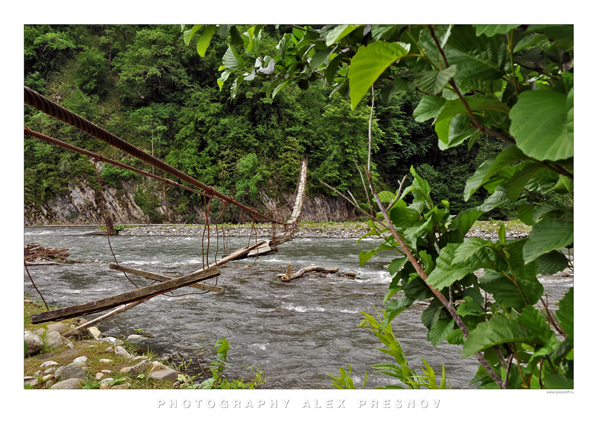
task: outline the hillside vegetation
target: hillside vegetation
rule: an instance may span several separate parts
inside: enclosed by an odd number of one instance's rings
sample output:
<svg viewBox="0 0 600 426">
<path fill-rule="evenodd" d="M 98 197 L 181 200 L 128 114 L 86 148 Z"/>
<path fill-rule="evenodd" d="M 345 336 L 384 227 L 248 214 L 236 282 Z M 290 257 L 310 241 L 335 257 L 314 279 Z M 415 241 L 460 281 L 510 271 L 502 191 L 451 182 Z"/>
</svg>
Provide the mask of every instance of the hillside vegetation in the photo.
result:
<svg viewBox="0 0 600 426">
<path fill-rule="evenodd" d="M 264 195 L 281 201 L 295 191 L 301 157 L 309 155 L 308 197 L 339 197 L 318 182 L 322 180 L 344 192 L 350 191 L 366 206 L 363 184 L 356 167 L 367 162 L 369 103 L 366 99 L 352 110 L 349 99 L 324 87 L 320 81 L 309 82 L 309 88 L 282 89 L 275 97 L 267 96 L 269 82 L 258 79 L 245 84 L 245 90 L 231 99 L 228 81 L 222 91 L 218 86 L 219 68 L 230 37 L 214 37 L 203 59 L 192 47 L 184 44 L 181 27 L 176 25 L 84 25 L 58 26 L 25 26 L 25 85 L 206 184 L 249 205 L 262 208 Z M 414 91 L 395 94 L 385 104 L 381 97 L 376 98 L 372 132 L 375 178 L 381 189 L 395 188 L 404 175 L 408 174 L 411 165 L 429 182 L 435 198 L 448 200 L 454 213 L 480 204 L 487 192 L 483 189 L 466 203 L 463 197 L 464 184 L 480 163 L 492 154 L 500 151 L 501 143 L 492 137 L 481 136 L 471 149 L 464 145 L 442 151 L 438 147 L 438 139 L 430 122 L 417 124 L 412 115 L 422 96 Z M 98 188 L 93 165 L 88 158 L 27 136 L 25 140 L 25 210 L 35 211 L 76 183 L 84 182 L 94 190 Z M 202 196 L 174 189 L 164 192 L 163 185 L 138 176 L 133 172 L 104 164 L 101 173 L 102 184 L 122 192 L 124 182 L 133 183 L 135 201 L 154 223 L 168 220 L 157 210 L 159 197 L 166 197 L 170 207 L 184 222 L 200 222 L 194 208 L 203 205 Z M 25 105 L 25 124 L 33 130 L 148 171 L 151 167 L 69 126 Z M 262 46 L 276 50 L 276 42 L 287 29 L 268 27 L 262 34 Z M 501 219 L 515 216 L 515 205 L 507 205 L 486 216 Z"/>
</svg>

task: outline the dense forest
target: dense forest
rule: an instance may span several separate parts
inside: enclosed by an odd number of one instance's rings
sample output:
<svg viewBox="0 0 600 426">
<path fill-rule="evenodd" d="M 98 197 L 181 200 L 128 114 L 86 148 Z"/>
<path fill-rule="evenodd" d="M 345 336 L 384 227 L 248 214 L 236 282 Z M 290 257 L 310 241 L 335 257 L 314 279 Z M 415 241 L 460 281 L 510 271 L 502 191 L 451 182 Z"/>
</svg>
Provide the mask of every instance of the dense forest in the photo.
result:
<svg viewBox="0 0 600 426">
<path fill-rule="evenodd" d="M 295 191 L 302 156 L 309 156 L 308 196 L 338 197 L 318 181 L 324 181 L 344 192 L 349 190 L 363 203 L 367 202 L 357 167 L 366 163 L 371 98 L 367 97 L 355 108 L 338 92 L 334 93 L 318 79 L 301 88 L 285 88 L 272 97 L 266 95 L 270 81 L 258 78 L 245 83 L 245 89 L 232 98 L 230 87 L 233 82 L 219 82 L 221 60 L 228 47 L 228 37 L 215 36 L 204 58 L 194 48 L 184 43 L 181 26 L 176 25 L 33 25 L 24 28 L 25 86 L 30 88 L 206 184 L 249 205 L 262 208 L 265 195 L 282 201 Z M 373 124 L 373 174 L 380 189 L 393 189 L 413 165 L 420 176 L 429 181 L 433 198 L 449 200 L 451 211 L 455 213 L 480 204 L 487 194 L 484 188 L 466 203 L 462 193 L 466 180 L 485 159 L 501 149 L 501 142 L 489 136 L 480 136 L 475 143 L 441 150 L 431 122 L 417 123 L 412 114 L 422 97 L 418 91 L 401 92 L 388 97 L 376 90 Z M 98 188 L 93 165 L 89 158 L 26 136 L 24 148 L 24 189 L 26 209 L 34 210 L 65 191 L 75 182 L 85 181 L 94 191 Z M 202 196 L 172 189 L 164 195 L 163 186 L 126 170 L 105 164 L 100 174 L 103 184 L 121 190 L 126 182 L 135 182 L 135 201 L 154 223 L 168 220 L 156 210 L 155 198 L 162 194 L 187 223 L 200 222 L 193 207 L 203 204 Z M 36 131 L 148 171 L 149 166 L 73 128 L 26 105 L 24 124 Z M 275 51 L 278 38 L 291 28 L 264 28 L 261 44 Z M 515 216 L 515 206 L 511 203 L 487 215 L 499 219 Z"/>
</svg>

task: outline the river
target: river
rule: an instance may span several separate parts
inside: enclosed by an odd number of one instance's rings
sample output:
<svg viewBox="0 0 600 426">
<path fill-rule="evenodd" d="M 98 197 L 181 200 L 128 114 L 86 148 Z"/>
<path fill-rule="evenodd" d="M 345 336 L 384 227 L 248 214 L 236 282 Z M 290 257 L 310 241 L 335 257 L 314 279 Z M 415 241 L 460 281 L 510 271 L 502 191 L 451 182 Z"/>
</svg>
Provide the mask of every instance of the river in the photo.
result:
<svg viewBox="0 0 600 426">
<path fill-rule="evenodd" d="M 330 238 L 302 238 L 283 244 L 275 255 L 231 262 L 222 268 L 216 285 L 226 288 L 223 294 L 210 293 L 173 297 L 159 296 L 100 324 L 98 328 L 106 335 L 124 338 L 140 329 L 152 336 L 146 342 L 149 348 L 160 356 L 179 353 L 196 363 L 209 361 L 215 356 L 214 342 L 223 336 L 230 342 L 229 361 L 232 375 L 249 376 L 244 366 L 254 365 L 266 371 L 266 389 L 332 389 L 328 372 L 339 376 L 339 368 L 352 366 L 352 375 L 358 388 L 368 370 L 367 389 L 399 382 L 370 368 L 374 364 L 392 361 L 391 357 L 377 350 L 382 345 L 372 332 L 357 326 L 362 319 L 361 310 L 374 315 L 376 306 L 379 311 L 390 280 L 386 267 L 394 256 L 391 251 L 377 254 L 361 268 L 358 259 L 359 252 L 377 247 L 379 241 Z M 48 247 L 67 247 L 72 253 L 70 259 L 90 262 L 28 267 L 33 279 L 49 304 L 66 307 L 112 296 L 135 288 L 122 273 L 108 268 L 114 262 L 106 237 L 83 235 L 96 227 L 27 227 L 24 232 L 24 244 L 35 242 Z M 202 268 L 202 243 L 199 238 L 168 236 L 139 237 L 115 236 L 109 241 L 120 265 L 170 276 L 182 275 Z M 460 359 L 460 347 L 444 344 L 434 348 L 426 339 L 427 329 L 421 324 L 420 317 L 426 305 L 416 304 L 393 320 L 394 330 L 413 369 L 420 371 L 422 357 L 431 365 L 439 376 L 443 365 L 453 388 L 467 388 L 479 365 L 474 358 Z M 334 275 L 323 277 L 309 275 L 284 284 L 276 277 L 290 263 L 293 271 L 312 265 L 356 273 L 356 279 Z M 558 301 L 573 283 L 573 278 L 544 277 L 542 281 L 552 301 Z M 228 243 L 233 249 L 248 245 L 248 238 L 231 238 Z M 24 270 L 24 291 L 34 298 L 37 294 Z M 154 282 L 129 275 L 141 287 Z M 199 291 L 188 286 L 174 292 L 180 294 Z M 215 249 L 216 239 L 211 239 L 211 250 Z M 204 283 L 215 284 L 213 279 Z"/>
</svg>

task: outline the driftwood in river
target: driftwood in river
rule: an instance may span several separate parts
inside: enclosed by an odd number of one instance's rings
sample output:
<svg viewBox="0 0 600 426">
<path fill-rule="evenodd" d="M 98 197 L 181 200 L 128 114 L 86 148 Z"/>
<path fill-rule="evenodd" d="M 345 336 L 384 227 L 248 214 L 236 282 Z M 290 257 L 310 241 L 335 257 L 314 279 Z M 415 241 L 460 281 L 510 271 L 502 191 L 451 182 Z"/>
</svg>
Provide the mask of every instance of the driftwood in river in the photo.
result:
<svg viewBox="0 0 600 426">
<path fill-rule="evenodd" d="M 70 250 L 64 247 L 54 248 L 49 248 L 37 243 L 30 243 L 24 247 L 24 257 L 26 265 L 55 265 L 66 261 L 71 254 Z"/>
<path fill-rule="evenodd" d="M 213 266 L 175 279 L 145 287 L 136 289 L 122 294 L 83 304 L 30 315 L 32 324 L 46 322 L 52 320 L 60 320 L 98 312 L 113 308 L 122 305 L 134 302 L 188 285 L 195 282 L 215 277 L 220 274 L 219 270 L 217 266 Z"/>
<path fill-rule="evenodd" d="M 338 272 L 338 268 L 327 269 L 322 267 L 316 266 L 311 266 L 300 269 L 299 271 L 293 274 L 291 272 L 291 265 L 289 263 L 285 274 L 278 274 L 277 277 L 281 278 L 281 281 L 288 282 L 294 279 L 302 277 L 305 273 L 310 272 L 335 273 Z"/>
<path fill-rule="evenodd" d="M 171 280 L 173 278 L 149 272 L 126 267 L 119 265 L 114 264 L 110 264 L 109 267 L 111 269 L 121 271 L 127 273 L 144 277 L 152 280 L 165 282 Z M 196 288 L 203 290 L 216 292 L 221 293 L 225 291 L 222 287 L 214 286 L 203 284 L 196 283 L 192 283 L 187 285 Z"/>
</svg>

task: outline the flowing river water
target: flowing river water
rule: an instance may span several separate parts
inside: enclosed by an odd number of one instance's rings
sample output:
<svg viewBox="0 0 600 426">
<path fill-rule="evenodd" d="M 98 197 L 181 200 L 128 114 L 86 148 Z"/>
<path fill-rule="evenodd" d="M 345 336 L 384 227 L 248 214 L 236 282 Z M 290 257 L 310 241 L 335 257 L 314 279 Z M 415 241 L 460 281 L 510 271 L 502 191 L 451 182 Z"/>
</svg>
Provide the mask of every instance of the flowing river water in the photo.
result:
<svg viewBox="0 0 600 426">
<path fill-rule="evenodd" d="M 358 259 L 359 252 L 377 247 L 379 241 L 335 238 L 303 238 L 284 243 L 274 255 L 235 261 L 223 266 L 216 285 L 226 288 L 223 294 L 210 293 L 173 297 L 159 296 L 97 325 L 103 334 L 124 339 L 140 329 L 152 336 L 144 343 L 160 356 L 178 353 L 195 363 L 208 362 L 215 356 L 214 342 L 224 336 L 230 343 L 228 360 L 232 365 L 228 373 L 250 377 L 244 366 L 254 365 L 266 371 L 266 389 L 307 389 L 332 388 L 328 372 L 339 376 L 339 368 L 352 366 L 352 376 L 358 388 L 368 371 L 367 389 L 399 382 L 374 370 L 371 365 L 392 361 L 391 357 L 376 350 L 384 345 L 367 329 L 357 327 L 362 318 L 361 310 L 375 316 L 375 306 L 379 310 L 391 278 L 385 269 L 394 256 L 392 251 L 379 253 L 361 268 Z M 28 227 L 24 233 L 24 244 L 35 242 L 48 247 L 66 247 L 72 252 L 70 259 L 90 262 L 28 267 L 33 279 L 49 304 L 66 307 L 96 300 L 132 290 L 134 286 L 119 272 L 108 268 L 114 262 L 106 236 L 82 235 L 96 227 Z M 116 236 L 109 241 L 120 265 L 169 276 L 179 276 L 202 268 L 202 242 L 200 238 L 169 236 L 136 237 Z M 427 330 L 420 321 L 425 305 L 417 303 L 397 317 L 393 323 L 395 333 L 413 369 L 420 371 L 422 357 L 433 367 L 439 377 L 443 365 L 453 388 L 471 388 L 470 382 L 479 366 L 475 358 L 460 359 L 460 347 L 443 344 L 435 348 L 426 340 Z M 355 273 L 356 279 L 332 274 L 325 277 L 310 274 L 283 284 L 277 276 L 289 263 L 294 271 L 312 265 Z M 551 303 L 558 301 L 573 283 L 573 278 L 541 277 Z M 248 245 L 249 238 L 238 237 L 228 240 L 233 249 Z M 37 294 L 24 271 L 24 291 L 34 298 Z M 155 282 L 129 275 L 141 287 Z M 180 294 L 199 291 L 188 286 L 174 292 Z M 95 318 L 105 312 L 85 317 Z M 215 284 L 214 279 L 203 283 Z M 212 238 L 211 250 L 216 246 Z"/>
</svg>

